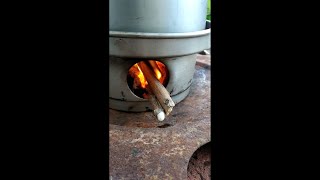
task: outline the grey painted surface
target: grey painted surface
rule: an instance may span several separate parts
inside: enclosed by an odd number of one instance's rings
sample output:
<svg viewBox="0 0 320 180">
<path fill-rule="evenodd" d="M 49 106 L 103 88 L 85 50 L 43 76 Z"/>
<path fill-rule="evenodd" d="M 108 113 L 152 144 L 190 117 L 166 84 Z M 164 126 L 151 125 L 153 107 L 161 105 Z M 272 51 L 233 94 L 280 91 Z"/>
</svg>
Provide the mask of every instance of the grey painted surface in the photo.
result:
<svg viewBox="0 0 320 180">
<path fill-rule="evenodd" d="M 164 32 L 168 33 L 189 32 L 197 31 L 205 29 L 207 8 L 207 0 L 109 0 L 109 26 L 111 31 L 119 31 L 142 32 Z"/>
<path fill-rule="evenodd" d="M 110 31 L 109 38 L 109 55 L 112 56 L 123 57 L 146 58 L 158 58 L 169 57 L 182 56 L 196 53 L 200 52 L 205 49 L 209 49 L 211 45 L 210 42 L 210 36 L 211 30 L 208 26 L 208 29 L 200 31 L 189 33 L 138 33 L 128 32 Z"/>
</svg>

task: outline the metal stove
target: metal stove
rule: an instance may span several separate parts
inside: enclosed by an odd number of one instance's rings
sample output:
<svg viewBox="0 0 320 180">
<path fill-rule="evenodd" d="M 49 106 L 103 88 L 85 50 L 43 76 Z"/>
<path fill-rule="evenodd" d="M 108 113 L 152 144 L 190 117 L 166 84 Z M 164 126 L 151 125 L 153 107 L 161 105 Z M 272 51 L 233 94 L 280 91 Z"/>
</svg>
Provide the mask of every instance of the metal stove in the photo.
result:
<svg viewBox="0 0 320 180">
<path fill-rule="evenodd" d="M 196 59 L 196 53 L 206 49 L 210 48 L 210 23 L 207 22 L 205 30 L 188 33 L 140 33 L 130 32 L 110 31 L 109 36 L 110 57 L 109 58 L 109 107 L 117 110 L 137 112 L 146 111 L 146 109 L 151 109 L 150 104 L 147 100 L 138 97 L 129 89 L 127 81 L 128 70 L 137 62 L 150 59 L 159 61 L 165 64 L 169 72 L 169 81 L 166 87 L 172 98 L 175 103 L 178 103 L 188 95 L 192 81 Z"/>
<path fill-rule="evenodd" d="M 186 26 L 185 15 L 181 14 L 175 21 L 178 26 L 172 26 L 172 18 L 162 19 L 160 28 L 154 23 L 145 18 L 148 12 L 133 11 L 132 9 L 139 9 L 143 5 L 150 10 L 156 5 L 170 9 L 169 14 L 175 10 L 182 11 L 190 8 L 181 6 L 183 1 L 177 0 L 178 5 L 170 5 L 169 1 L 158 1 L 154 4 L 138 0 L 131 4 L 130 10 L 120 12 L 115 10 L 126 0 L 110 1 L 110 16 L 111 20 L 109 36 L 109 45 L 110 49 L 109 56 L 109 122 L 110 126 L 109 133 L 110 138 L 109 145 L 110 150 L 109 165 L 110 179 L 188 179 L 188 164 L 193 154 L 202 146 L 210 142 L 210 55 L 203 56 L 196 54 L 210 47 L 210 22 L 197 23 L 197 27 Z M 164 64 L 168 73 L 167 81 L 164 85 L 176 105 L 164 121 L 157 121 L 150 111 L 153 108 L 149 100 L 138 95 L 133 91 L 128 79 L 129 69 L 139 62 L 150 60 L 158 61 Z M 194 6 L 199 8 L 198 12 L 207 8 L 202 0 L 201 3 Z M 193 19 L 201 21 L 200 17 L 189 16 Z M 190 3 L 197 3 L 197 0 Z"/>
</svg>

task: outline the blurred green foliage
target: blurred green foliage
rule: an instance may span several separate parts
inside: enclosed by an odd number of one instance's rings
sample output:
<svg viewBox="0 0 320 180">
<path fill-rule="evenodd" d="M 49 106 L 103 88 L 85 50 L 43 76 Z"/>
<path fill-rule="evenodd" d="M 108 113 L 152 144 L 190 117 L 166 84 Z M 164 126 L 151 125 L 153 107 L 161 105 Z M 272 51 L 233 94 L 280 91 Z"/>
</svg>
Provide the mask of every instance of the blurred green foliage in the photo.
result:
<svg viewBox="0 0 320 180">
<path fill-rule="evenodd" d="M 207 3 L 207 14 L 206 19 L 210 21 L 211 21 L 211 0 L 208 0 Z"/>
</svg>

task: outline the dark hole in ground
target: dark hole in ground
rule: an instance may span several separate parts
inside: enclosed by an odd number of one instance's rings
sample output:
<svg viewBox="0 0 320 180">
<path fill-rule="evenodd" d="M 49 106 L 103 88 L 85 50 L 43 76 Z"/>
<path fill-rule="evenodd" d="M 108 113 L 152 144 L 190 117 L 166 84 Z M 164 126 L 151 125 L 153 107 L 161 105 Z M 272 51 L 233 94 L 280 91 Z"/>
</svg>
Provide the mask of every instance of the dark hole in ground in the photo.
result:
<svg viewBox="0 0 320 180">
<path fill-rule="evenodd" d="M 210 142 L 206 144 L 197 149 L 192 156 L 189 161 L 187 172 L 188 180 L 210 180 L 211 178 L 211 142 Z"/>
<path fill-rule="evenodd" d="M 165 128 L 171 126 L 170 124 L 165 124 L 158 126 L 158 128 Z"/>
</svg>

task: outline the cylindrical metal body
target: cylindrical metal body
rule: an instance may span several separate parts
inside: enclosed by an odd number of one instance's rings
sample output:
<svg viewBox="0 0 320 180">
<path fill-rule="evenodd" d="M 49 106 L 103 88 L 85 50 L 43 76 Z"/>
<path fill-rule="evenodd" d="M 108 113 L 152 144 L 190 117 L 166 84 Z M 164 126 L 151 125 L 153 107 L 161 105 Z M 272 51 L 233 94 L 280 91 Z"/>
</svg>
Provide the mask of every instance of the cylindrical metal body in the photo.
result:
<svg viewBox="0 0 320 180">
<path fill-rule="evenodd" d="M 110 31 L 144 32 L 155 33 L 179 33 L 199 31 L 205 29 L 206 23 L 207 0 L 110 0 L 109 5 L 109 23 Z"/>
<path fill-rule="evenodd" d="M 190 33 L 138 33 L 114 31 L 110 31 L 109 38 L 110 51 L 109 62 L 109 108 L 125 111 L 139 112 L 151 109 L 151 105 L 148 100 L 140 98 L 133 94 L 133 93 L 128 86 L 127 79 L 128 70 L 137 62 L 150 59 L 160 61 L 165 64 L 168 69 L 169 75 L 169 81 L 166 87 L 176 105 L 188 95 L 194 72 L 194 69 L 196 61 L 195 54 L 201 50 L 210 48 L 210 33 L 209 24 L 207 24 L 207 29 Z"/>
<path fill-rule="evenodd" d="M 207 23 L 206 29 L 190 33 L 139 33 L 115 31 L 110 31 L 109 38 L 110 51 L 109 62 L 109 108 L 125 111 L 139 112 L 151 109 L 151 105 L 149 101 L 138 97 L 132 92 L 128 86 L 127 79 L 128 70 L 137 62 L 150 59 L 160 61 L 165 64 L 168 69 L 169 75 L 169 81 L 166 87 L 176 105 L 188 95 L 194 72 L 194 69 L 196 61 L 195 54 L 201 50 L 210 48 L 210 23 Z"/>
</svg>

